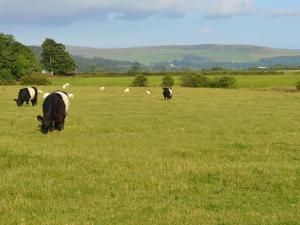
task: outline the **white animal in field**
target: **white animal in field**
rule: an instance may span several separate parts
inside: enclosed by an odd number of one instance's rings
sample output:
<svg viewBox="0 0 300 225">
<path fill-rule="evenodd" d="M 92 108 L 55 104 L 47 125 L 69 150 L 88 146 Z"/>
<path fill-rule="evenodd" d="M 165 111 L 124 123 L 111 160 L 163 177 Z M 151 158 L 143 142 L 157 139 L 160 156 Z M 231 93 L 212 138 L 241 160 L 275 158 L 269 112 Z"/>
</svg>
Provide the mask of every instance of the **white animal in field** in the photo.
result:
<svg viewBox="0 0 300 225">
<path fill-rule="evenodd" d="M 151 91 L 149 90 L 147 91 L 146 92 L 147 95 L 151 95 Z"/>
<path fill-rule="evenodd" d="M 100 87 L 99 91 L 101 92 L 105 91 L 105 87 Z"/>
<path fill-rule="evenodd" d="M 129 87 L 128 89 L 127 87 L 124 91 L 124 93 L 129 93 L 130 91 Z"/>
<path fill-rule="evenodd" d="M 38 90 L 38 93 L 43 94 L 44 92 L 40 90 Z"/>
<path fill-rule="evenodd" d="M 65 84 L 61 87 L 64 89 L 65 89 L 69 86 L 71 85 L 68 83 Z"/>
<path fill-rule="evenodd" d="M 45 99 L 51 94 L 49 93 L 44 93 L 43 98 L 44 99 Z"/>
<path fill-rule="evenodd" d="M 74 96 L 71 92 L 71 94 L 68 94 L 68 97 L 72 99 L 74 98 Z"/>
</svg>

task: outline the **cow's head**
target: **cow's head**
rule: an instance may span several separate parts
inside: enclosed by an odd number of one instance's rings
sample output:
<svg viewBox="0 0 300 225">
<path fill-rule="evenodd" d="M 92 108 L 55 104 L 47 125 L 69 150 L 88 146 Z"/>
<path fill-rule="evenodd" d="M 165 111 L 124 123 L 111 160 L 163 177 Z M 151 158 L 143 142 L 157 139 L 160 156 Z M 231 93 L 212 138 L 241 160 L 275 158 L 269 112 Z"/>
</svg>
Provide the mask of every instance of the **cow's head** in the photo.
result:
<svg viewBox="0 0 300 225">
<path fill-rule="evenodd" d="M 48 132 L 52 127 L 52 123 L 50 121 L 39 115 L 38 114 L 37 119 L 38 121 L 42 122 L 41 127 L 41 131 L 44 133 L 48 133 Z"/>
<path fill-rule="evenodd" d="M 18 107 L 22 106 L 23 103 L 18 99 L 14 99 L 14 100 L 16 103 Z"/>
</svg>

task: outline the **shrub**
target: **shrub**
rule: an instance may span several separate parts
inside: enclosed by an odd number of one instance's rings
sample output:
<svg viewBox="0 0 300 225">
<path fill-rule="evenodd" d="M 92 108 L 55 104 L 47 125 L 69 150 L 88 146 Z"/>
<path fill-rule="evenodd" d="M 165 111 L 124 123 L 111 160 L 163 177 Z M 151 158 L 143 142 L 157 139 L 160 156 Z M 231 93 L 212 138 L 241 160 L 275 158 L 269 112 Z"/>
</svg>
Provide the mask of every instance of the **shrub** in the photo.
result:
<svg viewBox="0 0 300 225">
<path fill-rule="evenodd" d="M 172 76 L 170 75 L 165 75 L 162 80 L 162 86 L 165 87 L 170 87 L 174 86 L 174 80 Z"/>
<path fill-rule="evenodd" d="M 15 79 L 10 70 L 6 69 L 2 69 L 4 70 L 0 70 L 0 85 L 8 85 L 15 84 L 16 80 L 15 82 Z"/>
<path fill-rule="evenodd" d="M 140 75 L 136 75 L 136 76 L 131 85 L 131 86 L 138 87 L 144 87 L 148 85 L 148 81 L 147 77 L 146 77 L 142 74 L 138 74 Z"/>
<path fill-rule="evenodd" d="M 51 82 L 45 75 L 37 73 L 33 73 L 33 74 L 25 76 L 21 78 L 21 84 L 24 85 L 50 85 L 51 83 Z"/>
<path fill-rule="evenodd" d="M 299 90 L 300 90 L 300 82 L 299 80 L 296 84 L 296 89 Z"/>
<path fill-rule="evenodd" d="M 221 88 L 232 89 L 237 87 L 237 83 L 236 78 L 232 77 L 225 76 L 223 77 L 218 78 L 210 85 L 212 85 L 217 88 Z"/>
<path fill-rule="evenodd" d="M 233 77 L 219 77 L 214 79 L 209 82 L 209 87 L 214 88 L 223 88 L 232 89 L 237 87 L 237 83 L 235 78 Z"/>
<path fill-rule="evenodd" d="M 207 87 L 209 82 L 208 78 L 202 75 L 196 74 L 189 74 L 187 75 L 183 75 L 182 78 L 182 84 L 180 84 L 184 87 L 195 87 L 193 88 L 202 87 Z"/>
</svg>

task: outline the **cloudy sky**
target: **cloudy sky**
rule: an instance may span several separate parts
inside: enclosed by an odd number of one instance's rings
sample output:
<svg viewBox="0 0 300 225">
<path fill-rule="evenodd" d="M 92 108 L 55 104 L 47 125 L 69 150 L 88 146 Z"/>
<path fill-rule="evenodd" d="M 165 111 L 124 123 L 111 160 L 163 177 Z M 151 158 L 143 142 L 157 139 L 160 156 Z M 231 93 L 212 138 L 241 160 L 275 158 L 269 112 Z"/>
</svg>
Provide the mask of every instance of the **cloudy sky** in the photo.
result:
<svg viewBox="0 0 300 225">
<path fill-rule="evenodd" d="M 198 44 L 209 43 L 232 44 L 251 44 L 283 48 L 300 49 L 300 0 L 295 0 L 0 0 L 0 32 L 13 34 L 17 40 L 26 44 L 40 45 L 47 36 L 58 41 L 70 45 L 111 48 L 118 47 L 182 44 Z"/>
</svg>

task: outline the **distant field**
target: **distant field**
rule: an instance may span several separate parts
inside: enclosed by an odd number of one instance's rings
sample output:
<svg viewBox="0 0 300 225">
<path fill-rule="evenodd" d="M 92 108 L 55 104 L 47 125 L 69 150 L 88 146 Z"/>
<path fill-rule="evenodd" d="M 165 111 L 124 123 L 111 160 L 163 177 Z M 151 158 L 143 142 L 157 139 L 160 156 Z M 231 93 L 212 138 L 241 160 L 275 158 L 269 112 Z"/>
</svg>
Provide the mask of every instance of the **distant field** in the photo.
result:
<svg viewBox="0 0 300 225">
<path fill-rule="evenodd" d="M 7 225 L 19 224 L 30 225 L 98 225 L 102 224 L 139 225 L 202 225 L 238 225 L 243 224 L 260 225 L 264 224 L 285 225 L 298 225 L 300 220 L 300 122 L 299 118 L 300 106 L 300 93 L 283 93 L 246 90 L 194 89 L 175 87 L 172 101 L 162 101 L 161 88 L 152 88 L 152 96 L 145 95 L 146 88 L 131 88 L 130 94 L 124 95 L 122 87 L 111 87 L 101 94 L 91 86 L 106 85 L 116 86 L 116 82 L 106 78 L 80 80 L 80 79 L 55 79 L 56 83 L 73 82 L 68 90 L 74 94 L 64 132 L 56 132 L 45 135 L 39 132 L 36 116 L 41 113 L 42 98 L 38 107 L 27 107 L 17 108 L 12 100 L 17 94 L 19 86 L 0 86 L 0 181 L 0 224 Z M 39 87 L 46 91 L 57 90 L 58 86 Z M 124 86 L 128 78 L 115 79 Z"/>
<path fill-rule="evenodd" d="M 300 79 L 300 74 L 294 74 L 289 72 L 284 75 L 263 75 L 235 76 L 237 80 L 239 88 L 252 88 L 285 87 L 294 87 L 296 82 Z M 101 87 L 99 86 L 114 87 L 124 87 L 129 86 L 134 78 L 132 77 L 62 77 L 62 78 L 59 77 L 52 79 L 54 85 L 60 86 L 64 84 L 69 82 L 75 86 L 84 86 L 88 87 L 94 86 Z M 161 85 L 162 81 L 162 77 L 158 76 L 148 76 L 149 82 L 149 86 L 153 87 L 157 87 Z M 181 81 L 179 76 L 174 76 L 175 81 L 177 86 L 180 86 L 180 81 Z"/>
</svg>

